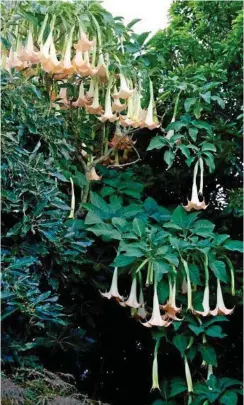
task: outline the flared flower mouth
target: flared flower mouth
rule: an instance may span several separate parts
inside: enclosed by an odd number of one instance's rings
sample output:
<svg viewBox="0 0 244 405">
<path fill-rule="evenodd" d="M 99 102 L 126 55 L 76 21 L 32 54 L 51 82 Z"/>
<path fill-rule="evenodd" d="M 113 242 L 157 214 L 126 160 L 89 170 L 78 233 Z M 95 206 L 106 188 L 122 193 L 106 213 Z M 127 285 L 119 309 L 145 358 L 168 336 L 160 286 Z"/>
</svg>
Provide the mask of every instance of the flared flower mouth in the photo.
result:
<svg viewBox="0 0 244 405">
<path fill-rule="evenodd" d="M 25 47 L 22 50 L 19 55 L 19 59 L 23 62 L 30 62 L 33 64 L 37 64 L 40 60 L 40 55 L 39 51 L 35 50 L 34 46 L 32 33 L 31 28 L 28 33 L 27 43 Z"/>
<path fill-rule="evenodd" d="M 216 307 L 214 310 L 210 311 L 210 313 L 212 316 L 223 315 L 230 315 L 233 313 L 234 309 L 235 308 L 229 309 L 228 310 L 225 306 L 222 293 L 221 284 L 219 279 L 217 279 L 217 302 Z"/>
<path fill-rule="evenodd" d="M 79 88 L 79 92 L 78 99 L 74 102 L 72 102 L 72 106 L 75 107 L 83 107 L 91 102 L 87 99 L 87 98 L 84 93 L 84 85 L 82 81 Z"/>
<path fill-rule="evenodd" d="M 132 282 L 131 287 L 130 294 L 127 300 L 123 302 L 120 302 L 120 305 L 125 307 L 128 306 L 136 309 L 140 307 L 140 303 L 137 300 L 137 281 L 136 276 L 135 276 Z"/>
<path fill-rule="evenodd" d="M 199 191 L 202 195 L 203 191 L 203 162 L 201 158 L 200 157 L 199 161 L 195 164 L 193 176 L 192 193 L 191 199 L 185 207 L 183 204 L 183 208 L 187 211 L 191 211 L 192 209 L 199 210 L 205 209 L 209 206 L 207 205 L 206 204 L 204 198 L 202 202 L 199 201 L 198 194 L 198 190 L 196 181 L 198 170 L 199 162 L 200 162 L 200 166 L 201 172 L 200 177 L 201 175 L 200 185 L 200 189 Z"/>
<path fill-rule="evenodd" d="M 96 75 L 100 77 L 101 79 L 105 79 L 107 80 L 109 76 L 108 67 L 105 62 L 103 54 L 101 54 L 99 55 L 98 64 L 96 68 Z"/>
<path fill-rule="evenodd" d="M 80 33 L 80 37 L 78 41 L 74 46 L 75 49 L 80 52 L 84 52 L 88 51 L 94 46 L 95 42 L 94 40 L 89 40 L 89 39 L 85 32 L 81 31 Z"/>
<path fill-rule="evenodd" d="M 99 90 L 98 83 L 97 81 L 95 87 L 94 92 L 94 96 L 92 104 L 90 106 L 86 105 L 86 111 L 90 114 L 101 114 L 103 113 L 103 109 L 99 102 Z"/>
<path fill-rule="evenodd" d="M 164 320 L 172 319 L 178 321 L 182 321 L 182 319 L 177 317 L 177 314 L 181 312 L 182 308 L 183 307 L 177 307 L 176 304 L 176 281 L 174 278 L 173 283 L 171 281 L 169 277 L 169 299 L 165 305 L 160 305 L 160 308 L 167 312 L 166 313 L 163 317 Z"/>
<path fill-rule="evenodd" d="M 140 124 L 140 127 L 143 128 L 147 128 L 151 130 L 160 127 L 157 117 L 154 113 L 154 107 L 155 101 L 154 103 L 153 86 L 153 85 L 150 79 L 150 81 L 150 99 L 146 115 L 145 119 L 142 120 Z"/>
<path fill-rule="evenodd" d="M 156 326 L 161 327 L 165 327 L 169 326 L 172 322 L 167 320 L 167 321 L 163 319 L 160 312 L 160 308 L 158 299 L 157 288 L 157 284 L 155 281 L 154 285 L 154 289 L 153 306 L 153 310 L 150 320 L 145 323 L 143 323 L 141 324 L 147 327 L 151 327 Z"/>
<path fill-rule="evenodd" d="M 105 110 L 104 114 L 100 117 L 97 118 L 102 122 L 110 121 L 111 122 L 118 120 L 117 113 L 113 114 L 111 104 L 111 79 L 110 81 L 107 88 L 105 100 Z"/>
<path fill-rule="evenodd" d="M 121 296 L 118 291 L 118 269 L 117 266 L 114 270 L 111 286 L 109 291 L 105 293 L 100 292 L 102 296 L 108 299 L 114 298 L 118 301 L 124 301 L 124 297 Z"/>
<path fill-rule="evenodd" d="M 114 99 L 113 103 L 112 104 L 112 111 L 119 112 L 121 112 L 125 110 L 126 109 L 126 105 L 124 102 L 123 104 L 121 103 L 119 97 L 118 99 Z M 115 86 L 115 93 L 117 93 L 117 90 Z"/>
<path fill-rule="evenodd" d="M 113 94 L 113 98 L 116 99 L 127 99 L 133 95 L 135 91 L 135 89 L 130 89 L 127 84 L 126 78 L 125 78 L 124 74 L 120 73 L 120 88 L 118 92 Z"/>
<path fill-rule="evenodd" d="M 90 181 L 98 181 L 102 179 L 102 176 L 99 176 L 96 172 L 95 168 L 93 167 L 87 174 L 87 180 Z"/>
</svg>

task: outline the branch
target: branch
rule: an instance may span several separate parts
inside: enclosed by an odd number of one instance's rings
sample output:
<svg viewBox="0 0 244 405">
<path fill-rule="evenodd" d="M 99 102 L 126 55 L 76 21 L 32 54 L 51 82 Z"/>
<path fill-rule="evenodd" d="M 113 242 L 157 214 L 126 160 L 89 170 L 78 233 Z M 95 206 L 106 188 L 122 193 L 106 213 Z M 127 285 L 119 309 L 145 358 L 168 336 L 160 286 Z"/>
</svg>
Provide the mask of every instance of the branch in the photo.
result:
<svg viewBox="0 0 244 405">
<path fill-rule="evenodd" d="M 141 161 L 141 159 L 139 154 L 137 150 L 133 145 L 132 147 L 136 153 L 138 158 L 134 161 L 132 162 L 126 163 L 119 165 L 108 165 L 107 167 L 111 168 L 114 167 L 118 168 L 122 167 L 126 167 L 127 166 L 132 165 L 140 161 Z"/>
</svg>

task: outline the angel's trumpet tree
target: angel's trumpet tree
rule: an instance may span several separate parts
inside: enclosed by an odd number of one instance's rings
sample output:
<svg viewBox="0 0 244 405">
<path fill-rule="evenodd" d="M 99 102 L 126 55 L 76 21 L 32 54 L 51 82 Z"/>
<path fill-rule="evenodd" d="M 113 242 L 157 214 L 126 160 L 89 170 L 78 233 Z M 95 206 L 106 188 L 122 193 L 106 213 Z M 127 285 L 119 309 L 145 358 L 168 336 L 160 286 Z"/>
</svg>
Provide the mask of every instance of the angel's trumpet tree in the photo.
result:
<svg viewBox="0 0 244 405">
<path fill-rule="evenodd" d="M 126 79 L 123 73 L 120 73 L 120 88 L 118 92 L 113 94 L 113 98 L 116 99 L 127 99 L 134 94 L 135 90 L 136 89 L 131 89 L 128 87 Z"/>
<path fill-rule="evenodd" d="M 127 300 L 123 302 L 120 303 L 120 305 L 125 306 L 123 307 L 128 306 L 132 308 L 138 308 L 140 307 L 140 303 L 137 300 L 137 281 L 136 276 L 135 276 L 132 282 L 131 287 L 130 294 Z"/>
<path fill-rule="evenodd" d="M 185 206 L 182 207 L 187 211 L 191 211 L 192 209 L 199 210 L 206 209 L 208 205 L 206 205 L 205 201 L 200 202 L 198 196 L 198 192 L 197 183 L 196 181 L 198 172 L 199 162 L 196 162 L 194 169 L 193 175 L 192 194 L 190 202 L 188 199 L 188 204 Z M 203 168 L 202 161 L 200 158 L 201 172 L 201 180 L 200 191 L 202 195 L 203 183 Z"/>
<path fill-rule="evenodd" d="M 223 315 L 229 315 L 233 313 L 234 309 L 235 308 L 229 309 L 228 310 L 225 306 L 223 298 L 221 286 L 220 281 L 217 277 L 217 302 L 216 307 L 214 310 L 210 311 L 210 313 L 212 316 Z"/>
<path fill-rule="evenodd" d="M 105 293 L 100 292 L 102 296 L 108 299 L 114 298 L 118 301 L 124 301 L 124 298 L 119 294 L 118 289 L 118 269 L 119 268 L 115 267 L 112 280 L 111 286 L 109 291 Z"/>
</svg>

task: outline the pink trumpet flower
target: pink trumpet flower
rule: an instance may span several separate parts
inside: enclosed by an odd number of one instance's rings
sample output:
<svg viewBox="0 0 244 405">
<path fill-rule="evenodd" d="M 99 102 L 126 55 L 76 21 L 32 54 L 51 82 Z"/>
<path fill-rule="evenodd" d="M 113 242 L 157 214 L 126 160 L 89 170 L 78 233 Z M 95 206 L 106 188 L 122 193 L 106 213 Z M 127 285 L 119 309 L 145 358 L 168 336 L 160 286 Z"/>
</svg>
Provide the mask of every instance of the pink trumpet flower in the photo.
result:
<svg viewBox="0 0 244 405">
<path fill-rule="evenodd" d="M 44 71 L 48 72 L 57 73 L 60 71 L 61 67 L 61 65 L 57 58 L 56 51 L 53 39 L 52 33 L 50 33 L 51 40 L 50 41 L 50 45 L 49 49 L 48 56 L 42 57 L 42 67 Z"/>
<path fill-rule="evenodd" d="M 79 92 L 78 99 L 74 102 L 72 102 L 72 106 L 75 107 L 83 107 L 88 104 L 89 104 L 89 102 L 84 93 L 84 86 L 82 81 L 79 88 Z"/>
<path fill-rule="evenodd" d="M 167 320 L 168 318 L 179 321 L 183 320 L 179 318 L 176 317 L 177 313 L 181 312 L 182 308 L 183 307 L 177 307 L 176 304 L 176 281 L 174 278 L 173 283 L 173 287 L 170 278 L 169 280 L 169 299 L 165 305 L 160 306 L 166 313 L 167 314 L 163 315 L 163 319 Z"/>
<path fill-rule="evenodd" d="M 127 82 L 125 77 L 121 72 L 120 75 L 120 90 L 116 93 L 113 94 L 113 98 L 116 99 L 127 99 L 134 94 L 135 90 L 136 89 L 130 89 L 127 84 Z"/>
<path fill-rule="evenodd" d="M 86 105 L 86 111 L 90 114 L 101 114 L 103 113 L 103 109 L 99 102 L 99 93 L 98 82 L 96 82 L 94 93 L 93 103 L 89 106 L 90 105 Z"/>
<path fill-rule="evenodd" d="M 29 29 L 27 43 L 26 45 L 21 52 L 19 56 L 19 59 L 23 62 L 30 62 L 33 64 L 37 64 L 40 60 L 40 55 L 39 51 L 36 51 L 34 47 L 33 40 L 32 31 L 30 30 Z"/>
<path fill-rule="evenodd" d="M 151 130 L 159 127 L 160 125 L 157 118 L 154 114 L 154 104 L 153 85 L 150 79 L 150 99 L 146 115 L 145 119 L 141 121 L 140 126 L 142 128 L 147 128 Z"/>
<path fill-rule="evenodd" d="M 222 291 L 220 281 L 221 280 L 217 279 L 217 304 L 215 309 L 209 312 L 212 316 L 223 315 L 229 315 L 233 313 L 234 309 L 235 308 L 229 309 L 228 310 L 225 306 L 223 299 Z"/>
<path fill-rule="evenodd" d="M 131 289 L 129 297 L 126 301 L 122 302 L 120 302 L 120 305 L 125 307 L 128 306 L 132 308 L 139 308 L 141 304 L 137 302 L 137 282 L 136 275 L 133 280 L 131 285 Z"/>
<path fill-rule="evenodd" d="M 112 110 L 116 112 L 121 112 L 125 110 L 126 108 L 126 104 L 124 103 L 122 104 L 119 99 L 114 99 L 113 103 L 112 104 Z M 115 85 L 115 93 L 117 93 L 117 89 Z"/>
<path fill-rule="evenodd" d="M 91 42 L 85 33 L 81 31 L 80 36 L 80 38 L 76 44 L 74 44 L 74 48 L 79 51 L 81 52 L 85 52 L 90 50 L 93 46 L 95 42 L 94 40 L 91 40 Z"/>
<path fill-rule="evenodd" d="M 61 88 L 59 93 L 57 99 L 59 99 L 59 104 L 62 104 L 66 106 L 69 106 L 69 102 L 67 98 L 67 88 Z"/>
<path fill-rule="evenodd" d="M 101 54 L 99 55 L 98 64 L 96 68 L 96 75 L 100 77 L 102 79 L 107 80 L 109 76 L 108 68 L 106 64 L 105 63 L 103 54 Z"/>
<path fill-rule="evenodd" d="M 62 58 L 61 65 L 61 73 L 66 74 L 67 76 L 73 73 L 74 72 L 74 68 L 71 62 L 71 51 L 72 41 L 73 29 L 71 29 L 71 31 L 67 39 L 66 40 L 66 46 L 63 59 Z"/>
<path fill-rule="evenodd" d="M 157 290 L 157 285 L 155 281 L 154 289 L 153 306 L 153 311 L 150 320 L 147 322 L 142 324 L 147 327 L 157 326 L 162 327 L 164 326 L 165 327 L 169 326 L 171 322 L 170 322 L 163 320 L 163 319 L 160 313 L 160 309 L 159 304 Z"/>
<path fill-rule="evenodd" d="M 189 211 L 192 209 L 199 210 L 203 209 L 205 210 L 206 209 L 208 205 L 206 205 L 205 201 L 200 202 L 198 196 L 198 191 L 196 181 L 198 170 L 199 163 L 198 161 L 195 165 L 194 170 L 193 177 L 192 194 L 190 202 L 188 199 L 188 204 L 185 206 L 182 207 L 187 211 Z M 200 159 L 201 171 L 201 180 L 200 191 L 202 194 L 203 184 L 203 168 L 202 159 Z"/>
<path fill-rule="evenodd" d="M 106 93 L 105 102 L 105 110 L 104 114 L 100 117 L 97 118 L 103 123 L 107 121 L 113 122 L 117 120 L 118 118 L 116 113 L 114 114 L 113 115 L 111 104 L 111 81 L 108 85 Z"/>
<path fill-rule="evenodd" d="M 114 270 L 111 286 L 109 291 L 105 293 L 100 292 L 103 297 L 110 299 L 114 297 L 118 301 L 123 301 L 124 299 L 125 298 L 121 296 L 118 291 L 118 269 L 117 266 Z"/>
</svg>

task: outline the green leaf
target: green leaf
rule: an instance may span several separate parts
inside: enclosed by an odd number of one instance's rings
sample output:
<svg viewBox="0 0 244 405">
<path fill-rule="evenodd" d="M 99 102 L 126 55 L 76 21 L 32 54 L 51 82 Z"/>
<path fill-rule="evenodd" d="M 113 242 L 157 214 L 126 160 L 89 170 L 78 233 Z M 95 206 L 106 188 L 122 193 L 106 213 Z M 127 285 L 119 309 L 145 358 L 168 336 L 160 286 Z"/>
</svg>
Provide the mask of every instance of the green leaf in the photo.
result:
<svg viewBox="0 0 244 405">
<path fill-rule="evenodd" d="M 178 206 L 173 212 L 172 214 L 171 221 L 172 222 L 180 227 L 180 228 L 185 229 L 189 229 L 189 228 L 193 223 L 199 214 L 200 213 L 192 213 L 188 214 L 184 209 L 182 206 Z"/>
<path fill-rule="evenodd" d="M 183 335 L 176 335 L 173 339 L 173 343 L 175 347 L 179 350 L 182 356 L 183 356 L 185 351 L 187 347 L 190 339 Z"/>
<path fill-rule="evenodd" d="M 228 378 L 229 377 L 224 377 L 220 379 L 220 384 L 223 390 L 231 386 L 237 385 L 240 386 L 243 384 L 242 382 L 236 379 Z"/>
<path fill-rule="evenodd" d="M 136 18 L 134 19 L 127 24 L 128 29 L 129 28 L 132 28 L 137 22 L 141 21 L 141 19 Z"/>
<path fill-rule="evenodd" d="M 169 287 L 168 283 L 166 279 L 162 278 L 158 284 L 157 288 L 158 294 L 159 302 L 165 302 L 165 301 L 169 296 Z"/>
<path fill-rule="evenodd" d="M 228 241 L 222 246 L 228 250 L 233 251 L 238 251 L 242 253 L 243 251 L 243 242 L 238 240 L 230 240 Z"/>
<path fill-rule="evenodd" d="M 191 108 L 191 106 L 192 106 L 196 103 L 197 99 L 195 98 L 187 98 L 184 103 L 184 107 L 186 112 L 189 112 Z"/>
<path fill-rule="evenodd" d="M 214 273 L 216 277 L 220 279 L 222 282 L 226 283 L 228 282 L 228 278 L 226 270 L 226 266 L 224 262 L 223 261 L 215 260 L 210 262 L 210 267 L 211 269 Z"/>
<path fill-rule="evenodd" d="M 109 224 L 101 223 L 97 224 L 93 227 L 87 229 L 97 236 L 103 236 L 108 238 L 111 239 L 121 240 L 121 234 L 116 230 L 114 230 L 113 226 Z"/>
<path fill-rule="evenodd" d="M 191 124 L 197 128 L 201 129 L 205 129 L 211 136 L 213 133 L 211 125 L 210 125 L 207 123 L 203 121 L 199 120 L 193 120 Z"/>
<path fill-rule="evenodd" d="M 187 126 L 187 123 L 186 123 L 182 121 L 177 121 L 170 123 L 167 127 L 165 131 L 168 132 L 169 130 L 173 130 L 177 132 L 179 132 L 182 128 Z"/>
<path fill-rule="evenodd" d="M 170 391 L 169 398 L 171 398 L 177 395 L 186 391 L 187 390 L 187 386 L 185 381 L 183 378 L 179 377 L 175 377 L 171 380 L 170 385 Z"/>
<path fill-rule="evenodd" d="M 200 93 L 200 95 L 209 105 L 211 101 L 211 92 L 209 91 L 203 94 Z"/>
<path fill-rule="evenodd" d="M 165 274 L 168 273 L 171 269 L 170 265 L 163 260 L 158 259 L 153 261 L 153 271 L 155 272 L 157 279 L 158 283 L 162 278 L 164 273 Z"/>
<path fill-rule="evenodd" d="M 146 227 L 146 225 L 141 219 L 135 218 L 133 221 L 133 229 L 137 236 L 141 237 L 140 238 L 144 235 Z"/>
<path fill-rule="evenodd" d="M 210 173 L 213 173 L 215 169 L 215 164 L 213 155 L 210 152 L 206 151 L 204 152 L 205 156 L 206 154 L 208 155 L 204 157 L 205 164 L 208 166 Z"/>
<path fill-rule="evenodd" d="M 188 146 L 181 144 L 180 143 L 177 147 L 177 149 L 181 150 L 182 154 L 187 158 L 190 158 L 191 154 L 190 153 L 189 148 L 186 147 Z"/>
<path fill-rule="evenodd" d="M 201 280 L 199 268 L 196 264 L 192 263 L 190 263 L 188 264 L 190 279 L 193 285 L 202 285 Z"/>
<path fill-rule="evenodd" d="M 219 402 L 220 400 L 220 404 L 227 405 L 237 405 L 238 399 L 238 398 L 237 394 L 233 391 L 227 391 L 220 397 Z"/>
<path fill-rule="evenodd" d="M 168 262 L 172 264 L 176 267 L 178 267 L 179 264 L 179 260 L 176 254 L 170 253 L 166 253 L 168 254 L 164 255 L 164 259 L 168 261 Z"/>
<path fill-rule="evenodd" d="M 212 96 L 211 99 L 215 101 L 217 101 L 217 102 L 222 109 L 226 108 L 225 107 L 225 102 L 221 97 L 217 96 Z"/>
<path fill-rule="evenodd" d="M 155 149 L 160 149 L 166 145 L 168 144 L 168 142 L 166 138 L 162 136 L 154 136 L 156 137 L 152 138 L 148 147 L 147 150 L 148 151 Z"/>
<path fill-rule="evenodd" d="M 202 355 L 203 360 L 205 360 L 207 364 L 210 364 L 214 366 L 217 366 L 217 359 L 215 349 L 211 346 L 205 344 L 203 345 L 199 345 L 199 350 Z"/>
<path fill-rule="evenodd" d="M 168 165 L 167 170 L 171 167 L 174 161 L 175 155 L 173 152 L 174 151 L 168 150 L 166 152 L 165 150 L 164 156 L 164 160 Z"/>
<path fill-rule="evenodd" d="M 202 326 L 188 325 L 189 326 L 189 330 L 190 328 L 194 333 L 194 334 L 198 336 L 199 334 L 204 332 L 204 328 Z"/>
<path fill-rule="evenodd" d="M 109 207 L 107 203 L 96 193 L 95 192 L 91 192 L 90 195 L 90 199 L 92 204 L 103 211 L 107 212 L 109 211 Z"/>
<path fill-rule="evenodd" d="M 227 335 L 222 332 L 222 328 L 218 325 L 214 325 L 210 326 L 207 330 L 206 328 L 206 335 L 207 335 L 211 337 L 223 338 L 227 336 Z"/>
<path fill-rule="evenodd" d="M 195 234 L 200 236 L 207 237 L 213 232 L 215 225 L 211 222 L 207 220 L 198 220 L 200 221 L 196 221 L 193 228 Z"/>
<path fill-rule="evenodd" d="M 140 46 L 142 46 L 148 37 L 151 32 L 144 32 L 140 34 L 137 38 L 137 42 L 138 42 Z"/>
<path fill-rule="evenodd" d="M 196 142 L 197 138 L 198 130 L 197 128 L 189 128 L 189 134 L 193 141 Z"/>
<path fill-rule="evenodd" d="M 204 142 L 202 145 L 202 152 L 207 151 L 211 151 L 215 152 L 217 151 L 216 147 L 212 144 L 208 142 Z"/>
<path fill-rule="evenodd" d="M 37 259 L 34 257 L 25 257 L 17 259 L 7 268 L 10 270 L 18 269 L 22 269 L 30 266 L 37 262 Z"/>
<path fill-rule="evenodd" d="M 112 266 L 119 267 L 124 267 L 132 264 L 138 258 L 134 257 L 130 256 L 131 257 L 124 255 L 121 255 L 117 256 L 112 264 Z"/>
</svg>

